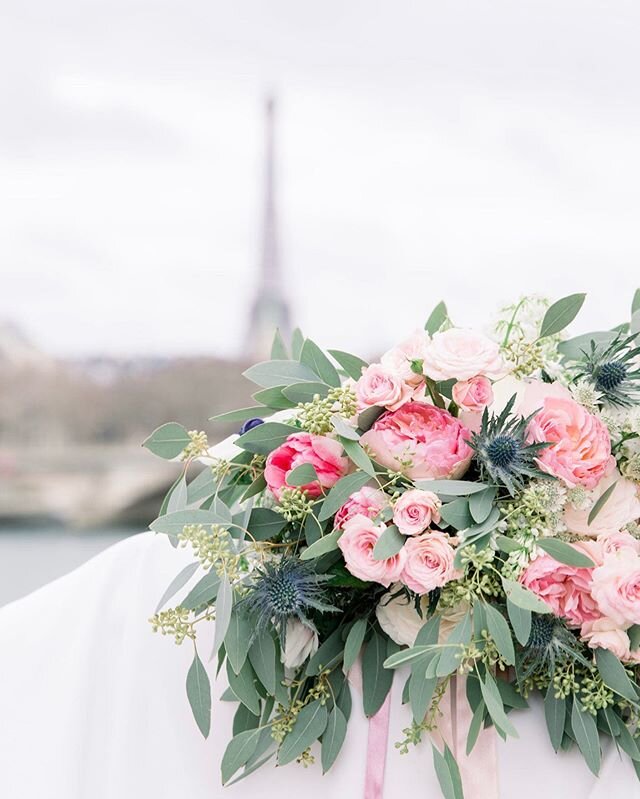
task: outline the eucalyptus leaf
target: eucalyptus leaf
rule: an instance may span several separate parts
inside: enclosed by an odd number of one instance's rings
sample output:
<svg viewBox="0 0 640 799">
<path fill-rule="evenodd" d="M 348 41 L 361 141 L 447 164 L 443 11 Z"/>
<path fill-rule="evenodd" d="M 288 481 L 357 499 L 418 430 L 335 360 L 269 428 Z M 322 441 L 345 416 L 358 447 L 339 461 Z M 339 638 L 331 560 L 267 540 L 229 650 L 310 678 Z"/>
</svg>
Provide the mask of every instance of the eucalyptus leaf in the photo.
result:
<svg viewBox="0 0 640 799">
<path fill-rule="evenodd" d="M 291 343 L 291 353 L 293 359 L 298 359 L 300 355 L 304 342 L 304 336 L 300 328 L 296 327 L 292 332 Z"/>
<path fill-rule="evenodd" d="M 569 544 L 559 539 L 553 538 L 542 538 L 537 541 L 537 545 L 557 561 L 564 564 L 581 568 L 591 568 L 595 567 L 595 563 L 586 555 L 579 551 Z"/>
<path fill-rule="evenodd" d="M 281 332 L 278 327 L 275 332 L 271 348 L 271 360 L 289 360 L 289 354 Z"/>
<path fill-rule="evenodd" d="M 226 525 L 232 520 L 228 509 L 224 510 L 222 506 L 218 505 L 216 509 L 206 510 L 197 509 L 177 511 L 173 513 L 169 513 L 154 520 L 150 525 L 150 529 L 157 533 L 163 533 L 172 536 L 176 536 L 180 534 L 186 525 L 201 525 L 205 527 L 218 524 L 222 525 Z"/>
<path fill-rule="evenodd" d="M 473 749 L 483 725 L 486 711 L 486 706 L 482 700 L 481 700 L 474 710 L 472 719 L 467 736 L 466 749 L 466 754 L 469 755 Z"/>
<path fill-rule="evenodd" d="M 362 370 L 368 366 L 367 362 L 356 356 L 343 351 L 331 349 L 327 351 L 339 364 L 347 375 L 357 381 L 362 375 Z"/>
<path fill-rule="evenodd" d="M 358 471 L 347 475 L 339 480 L 330 490 L 323 504 L 318 517 L 319 521 L 323 521 L 334 515 L 353 493 L 357 491 L 365 485 L 371 479 L 369 475 L 362 471 Z"/>
<path fill-rule="evenodd" d="M 442 506 L 440 510 L 441 517 L 456 530 L 463 530 L 473 525 L 474 521 L 471 515 L 468 500 L 464 498 L 459 498 Z"/>
<path fill-rule="evenodd" d="M 311 402 L 317 395 L 322 398 L 326 397 L 330 389 L 328 385 L 322 382 L 299 382 L 282 388 L 282 393 L 286 399 L 295 404 Z"/>
<path fill-rule="evenodd" d="M 186 565 L 171 582 L 163 594 L 156 608 L 155 612 L 158 613 L 161 608 L 165 605 L 168 600 L 178 592 L 181 588 L 185 586 L 198 569 L 200 565 L 199 561 Z"/>
<path fill-rule="evenodd" d="M 295 403 L 283 393 L 287 387 L 283 386 L 276 386 L 262 389 L 252 395 L 255 400 L 266 406 L 260 414 L 254 415 L 259 418 L 266 415 L 270 415 L 274 410 L 286 410 L 295 407 Z M 312 384 L 303 384 L 307 386 Z"/>
<path fill-rule="evenodd" d="M 192 442 L 187 429 L 178 423 L 172 422 L 162 425 L 155 430 L 143 443 L 143 447 L 147 448 L 154 454 L 164 459 L 171 460 L 179 456 L 187 445 Z"/>
<path fill-rule="evenodd" d="M 475 493 L 483 491 L 489 487 L 486 484 L 459 480 L 416 480 L 415 483 L 417 488 L 435 493 L 439 495 L 452 496 L 469 496 Z"/>
<path fill-rule="evenodd" d="M 300 559 L 304 561 L 318 558 L 338 548 L 338 540 L 343 530 L 337 529 L 331 533 L 322 537 L 312 544 L 300 554 Z"/>
<path fill-rule="evenodd" d="M 212 653 L 212 657 L 217 653 L 225 638 L 230 622 L 233 605 L 233 601 L 234 591 L 228 578 L 225 574 L 221 579 L 216 600 L 216 612 L 214 638 Z"/>
<path fill-rule="evenodd" d="M 373 633 L 365 648 L 362 661 L 363 707 L 366 716 L 370 718 L 379 710 L 391 688 L 393 677 L 393 671 L 385 668 L 384 664 L 387 654 L 387 639 L 374 629 Z"/>
<path fill-rule="evenodd" d="M 448 313 L 446 305 L 442 300 L 435 307 L 432 311 L 425 324 L 425 330 L 431 335 L 433 335 L 441 329 L 442 325 L 448 320 Z"/>
<path fill-rule="evenodd" d="M 349 439 L 354 441 L 358 441 L 360 437 L 354 427 L 347 423 L 343 417 L 335 413 L 331 418 L 331 422 L 334 429 L 339 436 L 343 438 Z"/>
<path fill-rule="evenodd" d="M 507 598 L 507 609 L 510 621 L 516 637 L 518 641 L 522 646 L 526 646 L 530 636 L 532 619 L 531 610 L 523 608 L 519 606 Z"/>
<path fill-rule="evenodd" d="M 314 467 L 308 463 L 304 463 L 290 471 L 286 476 L 286 483 L 291 486 L 300 487 L 318 481 L 318 476 Z"/>
<path fill-rule="evenodd" d="M 302 364 L 306 364 L 322 381 L 333 387 L 339 387 L 341 384 L 340 378 L 336 369 L 328 358 L 316 344 L 310 339 L 306 339 L 303 345 L 300 355 L 300 360 Z"/>
<path fill-rule="evenodd" d="M 346 672 L 353 666 L 362 647 L 367 630 L 368 622 L 366 618 L 358 618 L 351 627 L 347 636 L 345 643 L 343 661 L 343 667 Z"/>
<path fill-rule="evenodd" d="M 579 312 L 585 300 L 586 294 L 582 293 L 577 293 L 563 298 L 552 304 L 546 311 L 540 330 L 539 339 L 554 335 L 565 329 L 575 318 Z"/>
<path fill-rule="evenodd" d="M 341 436 L 338 437 L 344 449 L 346 454 L 357 467 L 372 477 L 376 478 L 376 472 L 375 467 L 371 460 L 362 447 L 358 442 Z"/>
<path fill-rule="evenodd" d="M 269 413 L 269 409 L 262 406 L 252 406 L 218 414 L 209 418 L 209 421 L 232 423 L 236 422 L 240 423 L 253 418 L 261 418 Z"/>
<path fill-rule="evenodd" d="M 305 382 L 318 382 L 319 376 L 306 365 L 296 360 L 272 360 L 259 363 L 246 370 L 243 375 L 256 384 L 265 388 L 291 385 L 292 383 Z"/>
<path fill-rule="evenodd" d="M 345 740 L 347 729 L 347 721 L 341 709 L 335 704 L 333 708 L 329 714 L 326 728 L 322 736 L 321 755 L 321 761 L 323 773 L 326 773 L 331 767 L 335 761 Z"/>
<path fill-rule="evenodd" d="M 500 612 L 496 607 L 487 603 L 482 605 L 486 615 L 487 624 L 489 633 L 494 642 L 499 653 L 508 665 L 514 665 L 515 661 L 515 652 L 511 635 L 508 623 Z"/>
<path fill-rule="evenodd" d="M 599 514 L 608 500 L 609 500 L 617 485 L 617 480 L 607 488 L 598 499 L 590 510 L 587 521 L 589 527 Z"/>
<path fill-rule="evenodd" d="M 441 754 L 435 744 L 432 744 L 432 751 L 434 768 L 444 799 L 464 799 L 461 786 L 461 781 L 458 768 L 447 746 L 445 744 L 445 755 Z M 449 751 L 450 758 L 446 757 L 446 751 Z"/>
<path fill-rule="evenodd" d="M 574 700 L 571 713 L 571 728 L 579 748 L 589 768 L 594 775 L 598 776 L 601 764 L 601 751 L 598 731 L 595 718 L 589 713 L 584 710 L 577 700 Z"/>
<path fill-rule="evenodd" d="M 385 560 L 394 556 L 400 552 L 406 542 L 406 537 L 399 532 L 397 526 L 393 525 L 387 526 L 378 539 L 373 549 L 372 556 L 374 560 Z"/>
<path fill-rule="evenodd" d="M 224 641 L 226 655 L 231 664 L 234 672 L 238 674 L 244 665 L 247 655 L 247 647 L 253 633 L 252 625 L 246 613 L 241 610 L 237 605 L 232 610 L 231 616 Z"/>
<path fill-rule="evenodd" d="M 286 521 L 282 515 L 269 508 L 253 508 L 249 517 L 248 528 L 253 538 L 258 541 L 263 541 L 272 539 L 280 533 L 286 525 Z"/>
<path fill-rule="evenodd" d="M 226 784 L 239 769 L 244 766 L 253 754 L 257 746 L 261 733 L 260 729 L 252 729 L 240 733 L 233 737 L 227 746 L 221 762 L 221 767 L 222 783 Z"/>
<path fill-rule="evenodd" d="M 471 495 L 469 499 L 469 510 L 474 521 L 479 524 L 485 521 L 489 516 L 493 507 L 493 503 L 496 495 L 496 487 L 489 487 L 484 490 Z"/>
<path fill-rule="evenodd" d="M 555 697 L 555 687 L 551 681 L 546 693 L 544 702 L 545 718 L 551 743 L 555 751 L 558 752 L 561 745 L 564 731 L 566 714 L 566 699 Z"/>
<path fill-rule="evenodd" d="M 508 600 L 522 609 L 541 614 L 552 613 L 551 608 L 542 600 L 533 593 L 518 582 L 502 577 L 502 586 Z"/>
<path fill-rule="evenodd" d="M 186 688 L 188 699 L 196 722 L 203 736 L 207 738 L 210 732 L 211 714 L 211 690 L 209 678 L 202 662 L 196 652 L 192 663 L 187 675 Z"/>
<path fill-rule="evenodd" d="M 286 736 L 281 745 L 278 755 L 278 765 L 285 765 L 298 757 L 315 741 L 323 734 L 327 726 L 328 720 L 327 708 L 317 699 L 302 708 L 297 717 L 292 729 Z"/>
<path fill-rule="evenodd" d="M 471 614 L 468 611 L 463 618 L 454 628 L 445 642 L 445 646 L 440 656 L 436 671 L 437 676 L 442 677 L 447 676 L 456 670 L 460 664 L 460 657 L 462 648 L 467 646 L 471 640 L 472 628 Z"/>
<path fill-rule="evenodd" d="M 253 453 L 267 455 L 276 448 L 285 442 L 288 437 L 298 431 L 296 427 L 278 422 L 267 422 L 253 428 L 235 440 L 235 444 L 243 449 Z"/>
<path fill-rule="evenodd" d="M 237 699 L 241 702 L 255 715 L 260 715 L 260 696 L 255 685 L 256 679 L 253 669 L 247 658 L 239 673 L 236 675 L 228 659 L 227 661 L 226 672 L 230 690 Z"/>
<path fill-rule="evenodd" d="M 276 688 L 276 664 L 277 652 L 274 640 L 268 631 L 263 631 L 255 637 L 255 638 L 249 649 L 248 656 L 255 673 L 257 677 L 270 695 L 274 695 Z"/>
<path fill-rule="evenodd" d="M 637 704 L 638 698 L 636 691 L 624 667 L 617 657 L 611 651 L 597 647 L 595 651 L 596 663 L 600 674 L 605 685 L 619 695 L 627 699 L 633 704 Z"/>
<path fill-rule="evenodd" d="M 217 596 L 220 584 L 220 579 L 215 571 L 210 571 L 199 580 L 180 603 L 183 608 L 190 610 L 195 610 L 214 601 Z"/>
<path fill-rule="evenodd" d="M 504 710 L 503 702 L 500 693 L 494 680 L 490 673 L 486 671 L 484 680 L 480 678 L 480 685 L 482 696 L 490 716 L 495 726 L 501 730 L 506 734 L 516 738 L 519 737 L 515 728 L 509 720 Z"/>
</svg>

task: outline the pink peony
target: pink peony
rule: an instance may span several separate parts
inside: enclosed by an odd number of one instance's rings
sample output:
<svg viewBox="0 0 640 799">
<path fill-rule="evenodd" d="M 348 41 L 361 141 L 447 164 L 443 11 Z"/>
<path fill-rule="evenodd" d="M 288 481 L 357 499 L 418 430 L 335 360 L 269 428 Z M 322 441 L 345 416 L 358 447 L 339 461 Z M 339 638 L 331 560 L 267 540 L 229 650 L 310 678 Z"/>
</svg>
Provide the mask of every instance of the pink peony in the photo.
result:
<svg viewBox="0 0 640 799">
<path fill-rule="evenodd" d="M 447 411 L 428 404 L 411 401 L 398 410 L 384 413 L 361 438 L 361 443 L 370 447 L 377 461 L 389 469 L 402 472 L 411 479 L 430 478 L 459 478 L 467 469 L 473 453 L 466 441 L 470 436 L 469 431 Z"/>
<path fill-rule="evenodd" d="M 309 464 L 313 466 L 318 476 L 318 480 L 300 487 L 309 496 L 313 498 L 319 496 L 324 490 L 332 487 L 348 470 L 349 460 L 341 454 L 343 450 L 341 443 L 327 437 L 301 432 L 290 435 L 284 443 L 268 455 L 264 473 L 268 487 L 279 500 L 283 488 L 289 487 L 286 481 L 288 474 L 297 467 L 303 464 Z"/>
<path fill-rule="evenodd" d="M 455 549 L 451 546 L 447 534 L 439 532 L 431 532 L 408 539 L 405 545 L 406 559 L 403 572 L 400 579 L 408 588 L 420 595 L 426 594 L 435 589 L 444 585 L 459 575 L 454 568 Z"/>
<path fill-rule="evenodd" d="M 399 553 L 392 557 L 384 560 L 376 560 L 373 556 L 373 550 L 378 540 L 385 528 L 384 524 L 376 525 L 366 516 L 358 514 L 346 522 L 343 533 L 339 539 L 338 544 L 342 552 L 346 566 L 350 573 L 362 580 L 377 582 L 386 587 L 399 579 L 403 569 L 406 557 L 404 547 Z"/>
<path fill-rule="evenodd" d="M 381 364 L 389 370 L 395 373 L 406 383 L 415 387 L 421 386 L 424 382 L 424 376 L 413 371 L 411 364 L 415 361 L 422 362 L 430 341 L 429 335 L 423 330 L 417 330 L 408 338 L 384 354 L 381 359 Z"/>
<path fill-rule="evenodd" d="M 414 489 L 404 492 L 394 506 L 393 515 L 393 521 L 401 533 L 408 536 L 420 534 L 429 527 L 433 521 L 437 523 L 440 519 L 439 510 L 442 504 L 437 495 L 432 492 Z"/>
<path fill-rule="evenodd" d="M 364 369 L 361 376 L 354 386 L 359 408 L 363 409 L 373 406 L 379 406 L 394 410 L 398 408 L 412 398 L 414 390 L 397 374 L 379 364 L 372 364 Z"/>
<path fill-rule="evenodd" d="M 581 637 L 588 645 L 592 649 L 602 648 L 610 651 L 621 660 L 628 660 L 630 657 L 630 640 L 628 634 L 611 620 L 605 617 L 602 617 L 594 621 L 588 622 L 582 626 Z"/>
<path fill-rule="evenodd" d="M 351 495 L 341 508 L 337 512 L 334 519 L 334 527 L 342 529 L 347 521 L 359 514 L 371 519 L 375 518 L 380 512 L 384 508 L 388 505 L 388 500 L 384 492 L 379 489 L 368 486 L 364 486 L 363 488 Z"/>
<path fill-rule="evenodd" d="M 637 485 L 631 481 L 623 478 L 617 469 L 612 469 L 598 484 L 594 490 L 593 499 L 594 504 L 604 492 L 614 482 L 616 486 L 604 505 L 589 526 L 588 519 L 591 507 L 584 510 L 575 509 L 569 504 L 565 507 L 564 520 L 567 527 L 571 532 L 579 535 L 593 537 L 604 535 L 610 535 L 618 532 L 629 523 L 640 518 L 640 502 L 637 491 Z"/>
<path fill-rule="evenodd" d="M 486 376 L 478 375 L 470 379 L 458 382 L 453 386 L 452 393 L 453 400 L 460 409 L 467 412 L 478 413 L 483 411 L 485 407 L 493 402 L 493 393 L 491 383 Z"/>
<path fill-rule="evenodd" d="M 556 616 L 567 619 L 571 626 L 580 627 L 587 622 L 595 620 L 601 616 L 596 600 L 591 596 L 594 568 L 580 568 L 560 563 L 546 553 L 540 555 L 530 563 L 520 577 L 520 582 L 547 603 Z M 588 541 L 574 544 L 574 548 L 591 558 L 597 566 L 602 562 L 602 551 L 597 542 Z"/>
<path fill-rule="evenodd" d="M 640 624 L 640 557 L 631 555 L 627 549 L 614 555 L 607 556 L 603 565 L 594 570 L 592 593 L 594 599 L 597 603 L 601 614 L 608 617 L 621 627 L 628 627 L 634 624 Z"/>
<path fill-rule="evenodd" d="M 543 401 L 542 408 L 529 423 L 527 434 L 529 442 L 550 442 L 551 445 L 541 450 L 536 460 L 542 470 L 562 480 L 569 486 L 582 485 L 588 488 L 594 488 L 614 463 L 611 454 L 611 444 L 608 430 L 600 420 L 572 399 L 549 397 Z"/>
<path fill-rule="evenodd" d="M 425 374 L 434 380 L 441 381 L 452 379 L 464 381 L 478 375 L 485 375 L 496 379 L 506 373 L 506 366 L 501 354 L 499 345 L 484 335 L 475 331 L 457 328 L 453 328 L 436 334 L 426 350 L 423 364 Z"/>
</svg>

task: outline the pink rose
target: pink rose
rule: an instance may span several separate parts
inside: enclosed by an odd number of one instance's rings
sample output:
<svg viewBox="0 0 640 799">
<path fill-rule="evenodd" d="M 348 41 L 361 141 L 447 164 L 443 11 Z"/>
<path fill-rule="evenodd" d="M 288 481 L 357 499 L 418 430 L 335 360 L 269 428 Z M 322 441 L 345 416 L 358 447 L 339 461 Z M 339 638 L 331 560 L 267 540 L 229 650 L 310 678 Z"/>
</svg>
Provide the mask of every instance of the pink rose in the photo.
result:
<svg viewBox="0 0 640 799">
<path fill-rule="evenodd" d="M 290 435 L 284 443 L 269 454 L 267 458 L 264 474 L 268 487 L 279 500 L 283 488 L 289 487 L 286 481 L 289 473 L 301 464 L 309 464 L 313 466 L 318 476 L 318 480 L 300 487 L 311 499 L 321 495 L 324 489 L 330 488 L 348 471 L 349 461 L 342 454 L 343 449 L 340 443 L 327 437 L 301 432 Z"/>
<path fill-rule="evenodd" d="M 361 376 L 355 384 L 355 391 L 359 408 L 362 409 L 373 406 L 379 406 L 394 410 L 410 400 L 413 395 L 413 388 L 404 382 L 400 376 L 379 364 L 372 364 L 364 369 Z"/>
<path fill-rule="evenodd" d="M 608 430 L 600 420 L 572 399 L 549 397 L 543 401 L 542 409 L 536 414 L 529 424 L 527 432 L 528 442 L 550 442 L 551 445 L 541 450 L 536 460 L 542 470 L 562 480 L 569 486 L 583 485 L 588 488 L 594 488 L 612 466 L 614 462 L 611 455 L 611 444 Z"/>
<path fill-rule="evenodd" d="M 602 615 L 591 592 L 594 569 L 574 567 L 559 562 L 544 552 L 531 562 L 519 578 L 522 584 L 547 603 L 555 615 L 566 619 L 572 627 L 580 627 L 588 621 L 594 621 Z M 574 544 L 574 548 L 582 552 L 592 559 L 597 567 L 602 561 L 601 547 L 595 542 L 588 541 Z"/>
<path fill-rule="evenodd" d="M 458 382 L 453 386 L 452 393 L 453 400 L 462 411 L 478 413 L 483 411 L 485 407 L 493 402 L 493 393 L 491 383 L 488 378 L 482 375 L 478 375 L 468 380 Z"/>
<path fill-rule="evenodd" d="M 475 331 L 457 328 L 453 328 L 443 332 L 436 333 L 426 351 L 423 364 L 425 374 L 437 381 L 452 379 L 464 381 L 478 375 L 485 375 L 496 379 L 506 373 L 506 365 L 501 355 L 499 345 L 484 335 Z"/>
<path fill-rule="evenodd" d="M 422 386 L 424 382 L 424 375 L 413 371 L 411 367 L 412 362 L 416 361 L 423 362 L 430 339 L 429 335 L 423 330 L 417 330 L 408 338 L 384 354 L 381 359 L 381 364 L 389 370 L 395 373 L 406 383 L 415 387 Z"/>
<path fill-rule="evenodd" d="M 625 551 L 630 555 L 640 555 L 640 541 L 628 532 L 624 531 L 619 531 L 598 536 L 597 541 L 601 545 L 605 555 L 614 554 Z"/>
<path fill-rule="evenodd" d="M 399 579 L 403 569 L 406 557 L 404 548 L 393 557 L 383 560 L 376 560 L 373 556 L 373 550 L 379 538 L 385 530 L 385 524 L 376 525 L 367 517 L 359 514 L 347 521 L 344 527 L 344 532 L 338 540 L 338 545 L 342 552 L 347 570 L 356 577 L 363 580 L 377 582 L 386 587 Z"/>
<path fill-rule="evenodd" d="M 632 557 L 628 551 L 622 551 L 616 554 L 607 556 L 603 565 L 594 570 L 592 592 L 593 596 L 599 607 L 601 614 L 608 617 L 620 626 L 628 627 L 634 624 L 640 624 L 640 557 L 636 556 Z"/>
<path fill-rule="evenodd" d="M 400 579 L 409 589 L 420 595 L 428 593 L 434 589 L 443 585 L 458 576 L 454 566 L 455 551 L 449 542 L 448 536 L 440 532 L 431 532 L 418 536 L 409 538 L 404 548 L 406 559 L 403 572 Z"/>
<path fill-rule="evenodd" d="M 379 489 L 368 486 L 364 486 L 363 488 L 351 495 L 348 499 L 337 512 L 334 519 L 334 527 L 342 529 L 347 521 L 359 514 L 371 519 L 375 518 L 388 504 L 387 498 L 384 492 Z"/>
<path fill-rule="evenodd" d="M 439 510 L 442 504 L 437 495 L 432 492 L 414 489 L 404 492 L 394 505 L 393 516 L 393 521 L 402 534 L 409 536 L 421 533 L 429 527 L 432 522 L 438 523 L 440 519 Z"/>
<path fill-rule="evenodd" d="M 447 411 L 428 404 L 411 401 L 397 410 L 385 412 L 361 438 L 361 443 L 370 447 L 377 461 L 389 469 L 401 472 L 412 479 L 429 478 L 458 478 L 467 470 L 473 453 L 466 441 L 470 436 L 469 431 Z"/>
<path fill-rule="evenodd" d="M 611 620 L 605 617 L 584 624 L 581 631 L 581 637 L 588 645 L 592 649 L 602 648 L 610 651 L 621 660 L 627 660 L 630 656 L 630 640 L 628 634 Z"/>
<path fill-rule="evenodd" d="M 567 504 L 564 513 L 564 520 L 569 531 L 584 536 L 593 537 L 616 533 L 629 523 L 640 518 L 640 500 L 637 493 L 637 485 L 631 481 L 623 478 L 617 469 L 612 469 L 606 476 L 602 478 L 594 490 L 593 499 L 594 504 L 611 484 L 617 483 L 615 488 L 591 524 L 587 524 L 591 507 L 584 510 L 578 510 Z"/>
</svg>

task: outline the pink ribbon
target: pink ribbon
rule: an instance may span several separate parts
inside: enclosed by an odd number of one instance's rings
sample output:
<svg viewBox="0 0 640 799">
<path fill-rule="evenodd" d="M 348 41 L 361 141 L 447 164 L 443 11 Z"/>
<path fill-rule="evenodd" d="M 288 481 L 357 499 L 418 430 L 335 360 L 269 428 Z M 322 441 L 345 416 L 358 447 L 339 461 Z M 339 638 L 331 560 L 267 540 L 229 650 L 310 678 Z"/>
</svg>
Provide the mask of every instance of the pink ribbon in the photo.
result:
<svg viewBox="0 0 640 799">
<path fill-rule="evenodd" d="M 368 730 L 367 757 L 364 796 L 364 799 L 383 799 L 385 773 L 389 731 L 391 700 L 391 692 L 390 690 L 383 704 L 376 714 L 370 718 Z"/>
</svg>

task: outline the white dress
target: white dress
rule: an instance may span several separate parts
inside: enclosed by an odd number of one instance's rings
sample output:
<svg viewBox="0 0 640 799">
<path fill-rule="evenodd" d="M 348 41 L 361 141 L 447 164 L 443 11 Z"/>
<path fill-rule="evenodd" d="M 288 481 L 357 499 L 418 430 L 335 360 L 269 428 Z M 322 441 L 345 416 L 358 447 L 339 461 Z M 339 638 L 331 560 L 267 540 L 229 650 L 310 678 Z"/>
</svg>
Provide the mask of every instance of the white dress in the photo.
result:
<svg viewBox="0 0 640 799">
<path fill-rule="evenodd" d="M 329 796 L 359 799 L 363 796 L 368 726 L 355 695 L 347 739 L 334 768 L 323 778 L 319 764 L 306 769 L 295 764 L 276 769 L 271 762 L 233 787 L 220 787 L 220 760 L 229 739 L 235 704 L 217 701 L 225 687 L 221 677 L 214 689 L 212 730 L 208 741 L 202 738 L 190 713 L 184 683 L 193 652 L 188 642 L 177 648 L 170 638 L 153 634 L 147 621 L 167 585 L 183 565 L 194 560 L 189 552 L 173 550 L 166 539 L 147 532 L 115 545 L 69 575 L 0 610 L 0 798 L 5 799 L 211 799 L 226 797 L 325 799 Z M 521 738 L 498 743 L 500 797 L 504 799 L 603 799 L 640 797 L 640 785 L 629 762 L 608 745 L 605 749 L 600 779 L 593 777 L 577 752 L 555 755 L 549 744 L 540 705 L 511 715 Z M 409 712 L 399 704 L 400 681 L 394 685 L 384 799 L 414 797 L 441 798 L 427 743 L 401 756 L 393 746 L 410 720 Z"/>
</svg>

